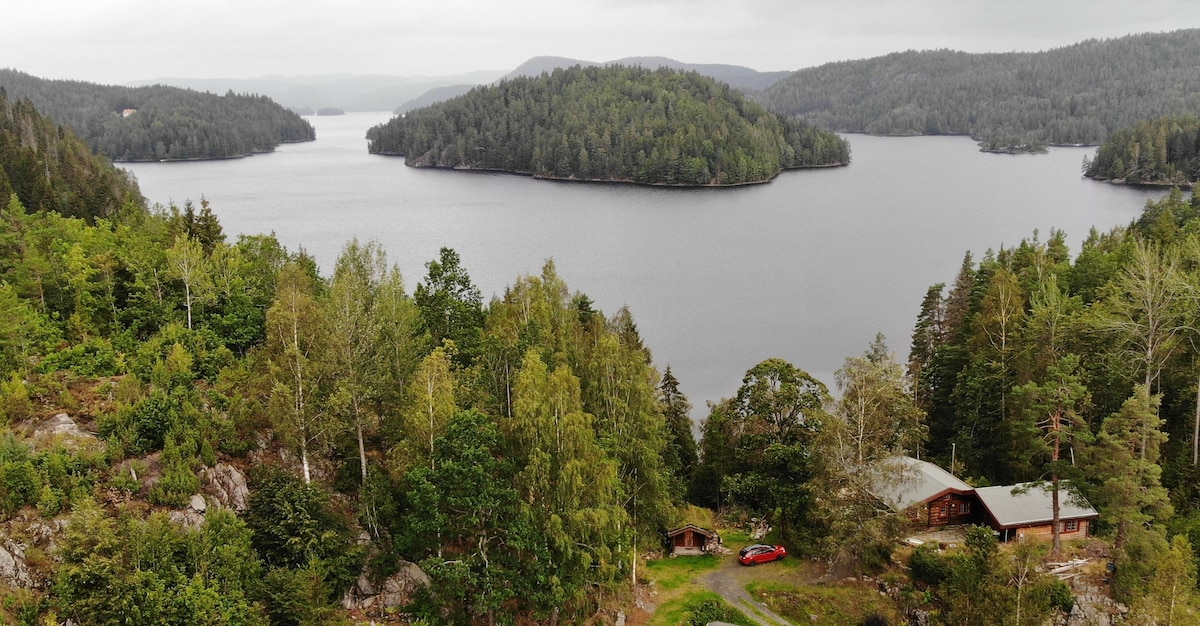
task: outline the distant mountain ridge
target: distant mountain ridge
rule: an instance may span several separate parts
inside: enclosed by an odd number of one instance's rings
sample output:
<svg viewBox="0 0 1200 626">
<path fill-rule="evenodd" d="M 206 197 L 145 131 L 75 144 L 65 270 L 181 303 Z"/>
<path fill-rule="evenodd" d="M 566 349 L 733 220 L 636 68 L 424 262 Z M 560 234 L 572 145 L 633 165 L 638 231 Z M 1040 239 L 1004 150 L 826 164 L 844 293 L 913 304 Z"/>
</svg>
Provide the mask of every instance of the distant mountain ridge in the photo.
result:
<svg viewBox="0 0 1200 626">
<path fill-rule="evenodd" d="M 327 107 L 336 107 L 348 112 L 389 111 L 432 90 L 454 85 L 474 85 L 488 83 L 501 77 L 503 70 L 481 70 L 460 75 L 438 76 L 408 76 L 337 74 L 298 76 L 266 76 L 246 79 L 220 78 L 203 79 L 199 78 L 165 77 L 131 82 L 131 86 L 161 84 L 217 93 L 252 93 L 266 96 L 288 108 L 316 110 Z"/>
<path fill-rule="evenodd" d="M 801 70 L 754 95 L 755 99 L 777 113 L 800 117 L 829 130 L 887 135 L 970 134 L 988 151 L 1020 150 L 1045 145 L 1096 145 L 1117 130 L 1146 119 L 1200 111 L 1200 28 L 1103 40 L 1089 40 L 1061 48 L 1032 53 L 970 53 L 948 50 L 905 51 L 868 59 L 838 62 Z"/>
</svg>

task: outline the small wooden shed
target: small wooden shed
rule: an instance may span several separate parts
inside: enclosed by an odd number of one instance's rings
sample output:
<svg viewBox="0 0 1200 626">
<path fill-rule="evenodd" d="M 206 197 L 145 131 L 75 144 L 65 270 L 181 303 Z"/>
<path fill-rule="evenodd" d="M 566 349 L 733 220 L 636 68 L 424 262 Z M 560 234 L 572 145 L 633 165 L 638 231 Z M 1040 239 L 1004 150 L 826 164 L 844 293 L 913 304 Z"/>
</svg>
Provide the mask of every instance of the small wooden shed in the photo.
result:
<svg viewBox="0 0 1200 626">
<path fill-rule="evenodd" d="M 708 530 L 692 524 L 688 524 L 684 526 L 667 532 L 667 538 L 671 556 L 686 555 L 699 555 L 708 554 L 720 544 L 720 536 L 714 531 Z"/>
</svg>

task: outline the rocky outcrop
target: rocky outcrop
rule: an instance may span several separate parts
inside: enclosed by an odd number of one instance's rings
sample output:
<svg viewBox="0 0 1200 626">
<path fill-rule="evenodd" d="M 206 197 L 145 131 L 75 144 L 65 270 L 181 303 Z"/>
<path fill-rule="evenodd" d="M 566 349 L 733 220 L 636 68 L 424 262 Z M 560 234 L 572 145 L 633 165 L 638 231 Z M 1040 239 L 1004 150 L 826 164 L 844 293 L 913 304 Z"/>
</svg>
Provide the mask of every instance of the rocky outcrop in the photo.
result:
<svg viewBox="0 0 1200 626">
<path fill-rule="evenodd" d="M 52 570 L 48 556 L 56 550 L 55 538 L 60 538 L 67 524 L 66 518 L 46 519 L 24 510 L 0 526 L 0 586 L 6 585 L 16 588 L 41 590 L 49 587 Z"/>
<path fill-rule="evenodd" d="M 0 541 L 0 580 L 12 586 L 27 589 L 36 587 L 35 578 L 25 560 L 24 546 L 11 540 Z"/>
<path fill-rule="evenodd" d="M 101 444 L 95 435 L 81 429 L 75 421 L 64 412 L 46 420 L 33 429 L 31 438 L 38 447 L 50 447 L 57 444 L 73 450 L 90 448 Z"/>
<path fill-rule="evenodd" d="M 359 612 L 368 617 L 383 617 L 410 603 L 419 588 L 430 585 L 430 579 L 415 563 L 402 562 L 398 571 L 377 585 L 373 584 L 365 573 L 361 574 L 355 584 L 343 597 L 342 605 L 345 609 Z"/>
<path fill-rule="evenodd" d="M 1129 609 L 1123 604 L 1116 601 L 1108 595 L 1107 585 L 1101 585 L 1086 580 L 1072 581 L 1072 592 L 1075 598 L 1075 603 L 1070 614 L 1062 624 L 1066 626 L 1114 626 L 1118 624 L 1124 624 L 1126 615 Z"/>
<path fill-rule="evenodd" d="M 249 491 L 245 476 L 234 466 L 224 463 L 218 463 L 214 467 L 202 469 L 201 476 L 205 492 L 212 497 L 216 503 L 223 507 L 240 512 L 247 510 L 249 499 Z"/>
</svg>

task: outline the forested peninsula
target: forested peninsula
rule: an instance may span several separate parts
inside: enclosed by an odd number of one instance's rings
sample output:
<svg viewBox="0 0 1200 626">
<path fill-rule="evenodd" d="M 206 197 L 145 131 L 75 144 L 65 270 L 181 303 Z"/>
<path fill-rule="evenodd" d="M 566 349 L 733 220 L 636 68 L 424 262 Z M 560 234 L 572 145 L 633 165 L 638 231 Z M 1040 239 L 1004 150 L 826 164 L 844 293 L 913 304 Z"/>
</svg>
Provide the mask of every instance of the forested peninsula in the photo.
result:
<svg viewBox="0 0 1200 626">
<path fill-rule="evenodd" d="M 1192 186 L 1200 179 L 1200 119 L 1191 114 L 1142 121 L 1129 128 L 1118 130 L 1097 149 L 1095 156 L 1084 164 L 1085 177 L 1125 184 Z"/>
<path fill-rule="evenodd" d="M 1200 29 L 1087 41 L 1045 52 L 976 54 L 946 50 L 909 51 L 868 59 L 832 63 L 799 71 L 764 90 L 756 99 L 774 112 L 794 116 L 829 130 L 887 135 L 970 135 L 987 151 L 1035 151 L 1047 145 L 1097 145 L 1115 131 L 1143 120 L 1200 111 Z"/>
<path fill-rule="evenodd" d="M 412 111 L 368 131 L 370 153 L 403 156 L 410 166 L 500 171 L 557 179 L 685 186 L 736 185 L 768 181 L 784 169 L 848 164 L 850 155 L 848 143 L 837 136 L 796 121 L 775 116 L 731 88 L 693 72 L 618 66 L 575 67 L 545 73 L 535 78 L 519 77 L 491 86 L 475 88 L 467 94 L 439 104 Z"/>
<path fill-rule="evenodd" d="M 78 81 L 40 79 L 11 69 L 0 69 L 0 86 L 11 100 L 29 100 L 39 111 L 59 124 L 69 127 L 94 150 L 116 161 L 145 161 L 231 158 L 272 151 L 282 143 L 314 140 L 315 132 L 306 120 L 263 96 L 229 93 L 224 96 L 160 85 L 144 87 L 107 86 Z"/>
</svg>

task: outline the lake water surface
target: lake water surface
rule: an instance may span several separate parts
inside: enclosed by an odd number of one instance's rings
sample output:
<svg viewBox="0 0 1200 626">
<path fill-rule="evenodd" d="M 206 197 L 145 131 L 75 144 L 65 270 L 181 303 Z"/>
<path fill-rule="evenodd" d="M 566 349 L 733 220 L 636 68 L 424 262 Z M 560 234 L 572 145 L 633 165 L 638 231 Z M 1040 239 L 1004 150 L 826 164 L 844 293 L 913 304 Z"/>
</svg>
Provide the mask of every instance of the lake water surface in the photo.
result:
<svg viewBox="0 0 1200 626">
<path fill-rule="evenodd" d="M 970 139 L 959 137 L 884 138 L 850 135 L 853 162 L 850 167 L 786 172 L 769 184 L 743 188 L 687 190 L 542 181 L 518 176 L 411 169 L 400 159 L 368 155 L 364 130 L 389 118 L 381 113 L 309 118 L 318 131 L 316 142 L 283 146 L 275 153 L 228 161 L 127 164 L 152 202 L 208 199 L 229 235 L 274 232 L 288 249 L 305 248 L 327 274 L 344 244 L 352 238 L 379 240 L 404 273 L 410 293 L 441 246 L 453 247 L 486 299 L 500 295 L 521 274 L 537 274 L 550 258 L 573 291 L 585 292 L 606 314 L 628 305 L 660 371 L 669 363 L 702 418 L 705 403 L 734 394 L 746 370 L 767 357 L 783 357 L 834 388 L 833 374 L 847 356 L 861 354 L 879 331 L 901 360 L 905 359 L 919 305 L 929 284 L 952 281 L 967 250 L 979 258 L 986 250 L 1015 245 L 1039 230 L 1044 241 L 1052 228 L 1064 230 L 1074 253 L 1093 225 L 1102 230 L 1128 223 L 1157 192 L 1117 187 L 1081 178 L 1081 163 L 1094 149 L 1058 148 L 1043 156 L 981 154 Z"/>
</svg>

